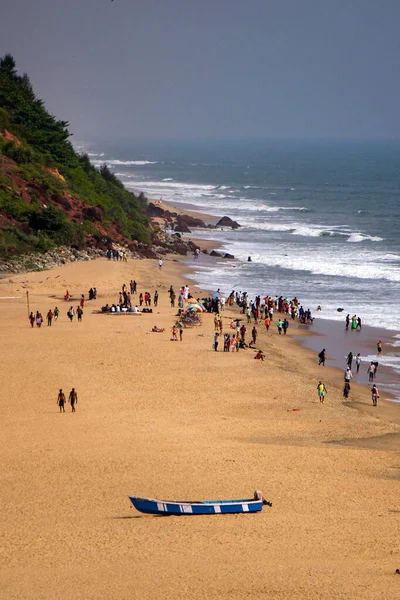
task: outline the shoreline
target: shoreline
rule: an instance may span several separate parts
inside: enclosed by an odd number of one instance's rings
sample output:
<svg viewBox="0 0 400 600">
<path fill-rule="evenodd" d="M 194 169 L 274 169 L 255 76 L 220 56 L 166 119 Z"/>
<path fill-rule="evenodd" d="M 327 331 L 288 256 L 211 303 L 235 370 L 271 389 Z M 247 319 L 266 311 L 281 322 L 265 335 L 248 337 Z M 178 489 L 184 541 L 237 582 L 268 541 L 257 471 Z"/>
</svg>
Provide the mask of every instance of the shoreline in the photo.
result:
<svg viewBox="0 0 400 600">
<path fill-rule="evenodd" d="M 400 383 L 398 373 L 392 368 L 381 364 L 379 367 L 379 375 L 383 374 L 387 376 L 388 380 L 378 384 L 378 389 L 384 391 L 387 397 L 389 402 L 400 403 Z M 321 336 L 329 342 L 333 332 L 337 333 L 340 328 L 340 323 L 332 319 L 324 319 L 318 318 L 318 312 L 314 313 L 315 323 L 314 329 L 312 330 L 315 336 Z M 362 348 L 368 348 L 371 356 L 375 345 L 372 341 L 372 335 L 374 335 L 377 341 L 380 337 L 393 339 L 398 333 L 394 330 L 384 329 L 385 334 L 378 328 L 367 325 L 363 325 L 363 339 L 365 332 L 369 333 L 369 339 L 362 344 Z M 177 208 L 173 203 L 161 201 L 166 210 L 178 210 L 182 215 L 186 213 L 206 220 L 207 216 L 205 213 L 199 213 L 191 209 L 192 205 L 186 204 L 182 204 L 183 208 Z M 339 365 L 340 361 L 338 346 L 344 347 L 344 339 L 340 345 L 336 334 L 334 343 L 335 349 L 332 358 L 327 360 L 334 363 L 331 366 L 341 371 L 343 377 L 345 362 L 345 357 L 351 349 L 342 352 L 343 360 L 343 367 L 341 370 Z M 190 238 L 198 244 L 204 246 L 204 243 L 209 243 L 207 249 L 213 248 L 216 249 L 223 247 L 221 243 L 216 241 L 199 239 L 194 236 Z M 316 351 L 317 349 L 310 341 L 310 337 L 305 336 L 304 339 L 300 339 L 299 342 L 305 349 L 311 348 Z M 358 381 L 359 378 L 354 377 L 353 381 L 353 385 L 358 384 L 370 393 L 370 387 L 368 382 L 362 383 Z M 196 275 L 196 264 L 190 263 L 190 271 L 192 275 Z M 208 261 L 202 261 L 201 266 L 206 268 L 209 266 Z M 182 258 L 182 262 L 187 262 L 189 265 L 190 257 Z M 220 218 L 208 215 L 210 221 Z M 364 372 L 367 364 L 364 359 L 362 365 Z M 387 345 L 394 349 L 394 346 L 388 341 Z M 394 390 L 390 391 L 390 386 L 396 386 Z M 352 335 L 354 333 L 349 330 L 348 334 Z M 354 352 L 354 363 L 357 352 Z M 210 293 L 214 293 L 215 291 L 209 289 Z M 375 358 L 379 363 L 379 358 L 377 357 Z M 326 344 L 321 340 L 322 345 Z M 233 262 L 237 261 L 236 257 Z"/>
</svg>

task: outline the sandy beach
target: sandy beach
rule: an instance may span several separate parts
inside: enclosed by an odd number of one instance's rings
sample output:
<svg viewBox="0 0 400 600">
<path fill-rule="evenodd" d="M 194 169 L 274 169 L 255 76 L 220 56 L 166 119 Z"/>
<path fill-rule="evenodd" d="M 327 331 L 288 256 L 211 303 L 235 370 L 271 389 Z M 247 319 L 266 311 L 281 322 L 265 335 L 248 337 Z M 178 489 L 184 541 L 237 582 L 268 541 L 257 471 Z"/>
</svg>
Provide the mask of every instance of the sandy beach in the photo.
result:
<svg viewBox="0 0 400 600">
<path fill-rule="evenodd" d="M 170 307 L 167 290 L 171 284 L 178 290 L 189 267 L 168 256 L 161 270 L 153 259 L 118 263 L 101 260 L 71 264 L 49 271 L 24 274 L 0 279 L 0 337 L 3 350 L 0 439 L 1 480 L 0 553 L 0 599 L 87 600 L 220 599 L 269 598 L 277 599 L 398 600 L 400 593 L 400 561 L 399 532 L 400 428 L 395 407 L 382 402 L 373 409 L 368 389 L 354 384 L 349 405 L 343 404 L 342 375 L 337 369 L 317 367 L 314 353 L 299 346 L 290 328 L 287 336 L 278 336 L 275 326 L 267 334 L 259 324 L 259 344 L 268 358 L 263 362 L 254 360 L 254 350 L 226 353 L 213 351 L 213 315 L 203 314 L 201 326 L 184 330 L 182 343 L 169 341 L 176 310 Z M 257 487 L 274 504 L 257 514 L 158 518 L 137 513 L 130 505 L 128 494 L 175 500 L 250 497 Z M 91 313 L 107 302 L 116 302 L 122 285 L 135 278 L 139 291 L 160 292 L 159 306 L 150 314 L 120 316 Z M 74 307 L 91 286 L 98 287 L 98 300 L 86 303 L 82 323 L 68 322 L 63 294 L 69 289 Z M 29 290 L 30 310 L 60 309 L 60 319 L 50 327 L 33 328 L 29 325 L 25 291 Z M 56 401 L 59 387 L 68 393 L 73 386 L 78 392 L 77 411 L 60 414 Z M 328 391 L 325 403 L 320 405 L 316 388 L 322 375 Z M 223 312 L 224 332 L 238 312 L 237 308 Z M 160 334 L 149 332 L 154 325 L 166 330 Z"/>
</svg>

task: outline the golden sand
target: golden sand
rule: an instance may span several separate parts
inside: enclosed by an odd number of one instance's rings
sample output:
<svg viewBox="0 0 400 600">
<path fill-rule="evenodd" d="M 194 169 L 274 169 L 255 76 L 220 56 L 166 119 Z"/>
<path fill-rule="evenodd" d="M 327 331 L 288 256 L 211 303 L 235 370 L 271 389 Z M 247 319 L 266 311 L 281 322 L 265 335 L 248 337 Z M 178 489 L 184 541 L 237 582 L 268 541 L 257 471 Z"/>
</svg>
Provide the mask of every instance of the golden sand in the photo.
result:
<svg viewBox="0 0 400 600">
<path fill-rule="evenodd" d="M 159 271 L 156 260 L 115 263 L 104 260 L 69 265 L 50 271 L 14 276 L 0 281 L 0 297 L 20 296 L 16 299 L 0 299 L 0 334 L 2 353 L 0 447 L 1 472 L 0 553 L 0 599 L 91 600 L 220 599 L 399 600 L 400 576 L 393 573 L 400 567 L 399 530 L 400 511 L 398 434 L 400 429 L 392 409 L 381 405 L 373 413 L 368 392 L 357 388 L 352 401 L 364 410 L 353 410 L 343 404 L 341 380 L 332 368 L 323 370 L 328 393 L 324 406 L 319 403 L 316 388 L 321 373 L 312 354 L 299 347 L 291 335 L 278 337 L 275 327 L 267 334 L 258 325 L 260 345 L 267 354 L 266 362 L 254 361 L 252 349 L 235 353 L 213 352 L 213 315 L 204 315 L 202 327 L 184 330 L 183 343 L 169 341 L 175 312 L 169 305 L 167 290 L 172 282 L 177 290 L 184 283 L 184 267 L 171 259 Z M 129 506 L 128 494 L 175 500 L 248 497 L 258 487 L 274 505 L 256 514 L 161 518 L 142 515 Z M 160 290 L 159 306 L 152 315 L 124 316 L 90 314 L 92 309 L 117 300 L 121 286 L 135 277 L 140 292 Z M 97 301 L 86 304 L 82 323 L 67 321 L 68 304 L 61 300 L 67 288 L 74 295 L 73 304 L 94 284 L 100 292 Z M 61 318 L 53 326 L 31 329 L 27 319 L 26 290 L 30 292 L 30 307 L 45 314 L 58 304 Z M 59 387 L 68 393 L 74 385 L 78 392 L 77 413 L 60 414 L 56 401 Z M 149 333 L 153 325 L 166 328 L 165 333 Z M 227 332 L 230 319 L 224 318 Z"/>
</svg>

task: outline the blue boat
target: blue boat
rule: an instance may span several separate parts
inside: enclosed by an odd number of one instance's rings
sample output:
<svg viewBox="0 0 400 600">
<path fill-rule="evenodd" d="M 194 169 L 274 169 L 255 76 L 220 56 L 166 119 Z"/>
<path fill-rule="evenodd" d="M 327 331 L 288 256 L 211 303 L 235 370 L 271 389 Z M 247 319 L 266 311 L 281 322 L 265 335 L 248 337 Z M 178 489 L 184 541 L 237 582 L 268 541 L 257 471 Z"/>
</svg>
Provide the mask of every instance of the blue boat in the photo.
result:
<svg viewBox="0 0 400 600">
<path fill-rule="evenodd" d="M 217 514 L 247 513 L 254 512 L 258 512 L 262 510 L 263 505 L 273 506 L 270 502 L 266 501 L 261 494 L 261 497 L 259 496 L 248 499 L 233 500 L 191 501 L 169 501 L 131 496 L 129 498 L 136 509 L 141 512 L 149 514 L 166 515 L 194 515 Z"/>
</svg>

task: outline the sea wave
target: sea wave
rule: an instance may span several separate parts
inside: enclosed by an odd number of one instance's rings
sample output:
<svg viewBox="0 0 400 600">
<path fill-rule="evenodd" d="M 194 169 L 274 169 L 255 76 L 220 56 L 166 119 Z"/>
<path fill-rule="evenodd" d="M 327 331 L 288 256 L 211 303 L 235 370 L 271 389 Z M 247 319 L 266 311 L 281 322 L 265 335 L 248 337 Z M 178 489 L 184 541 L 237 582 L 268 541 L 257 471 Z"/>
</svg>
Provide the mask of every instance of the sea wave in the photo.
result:
<svg viewBox="0 0 400 600">
<path fill-rule="evenodd" d="M 377 357 L 377 355 L 368 355 L 360 357 L 366 363 L 374 361 L 378 361 L 379 365 L 382 365 L 393 369 L 398 372 L 400 372 L 400 356 L 396 355 L 385 355 Z M 379 378 L 379 367 L 377 373 L 377 378 Z"/>
<path fill-rule="evenodd" d="M 109 166 L 141 166 L 159 164 L 165 164 L 159 161 L 137 160 L 128 160 L 124 161 L 124 160 L 113 159 L 111 160 L 94 160 L 90 161 L 97 167 L 105 162 Z"/>
<path fill-rule="evenodd" d="M 382 238 L 378 236 L 372 236 L 358 232 L 352 232 L 346 241 L 356 243 L 365 241 L 378 242 L 384 241 L 384 238 Z"/>
<path fill-rule="evenodd" d="M 400 271 L 396 264 L 384 263 L 379 262 L 379 253 L 375 256 L 365 255 L 365 261 L 354 261 L 348 254 L 344 245 L 338 246 L 333 254 L 329 248 L 323 252 L 318 248 L 308 245 L 297 249 L 296 253 L 291 252 L 290 243 L 274 246 L 275 252 L 268 251 L 264 243 L 260 242 L 255 244 L 248 241 L 232 241 L 227 247 L 227 251 L 233 254 L 240 260 L 245 263 L 251 254 L 253 265 L 258 263 L 296 272 L 308 272 L 314 275 L 318 275 L 358 280 L 383 280 L 396 283 L 400 282 Z"/>
</svg>

